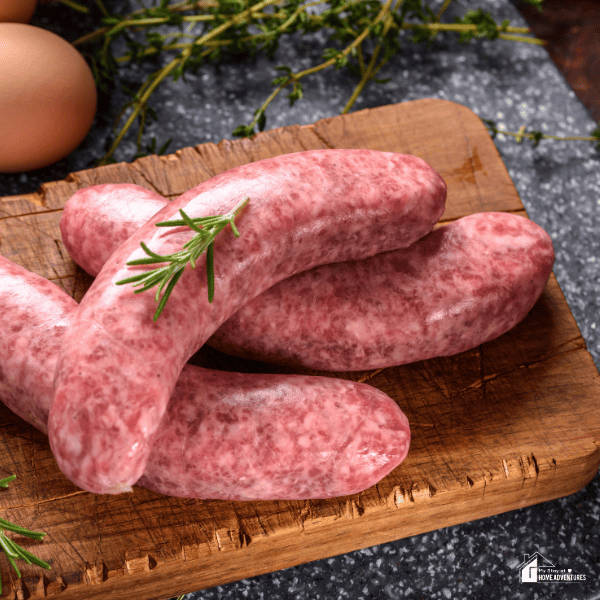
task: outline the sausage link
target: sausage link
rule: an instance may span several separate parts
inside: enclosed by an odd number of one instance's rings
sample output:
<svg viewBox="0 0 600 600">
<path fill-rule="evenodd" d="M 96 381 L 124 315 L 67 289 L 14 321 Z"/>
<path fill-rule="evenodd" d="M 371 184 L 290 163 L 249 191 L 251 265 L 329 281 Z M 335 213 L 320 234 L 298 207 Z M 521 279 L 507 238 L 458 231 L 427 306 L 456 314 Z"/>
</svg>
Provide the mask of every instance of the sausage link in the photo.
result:
<svg viewBox="0 0 600 600">
<path fill-rule="evenodd" d="M 91 275 L 96 276 L 112 253 L 137 230 L 169 202 L 157 193 L 137 185 L 124 184 L 101 184 L 84 188 L 75 193 L 66 204 L 61 217 L 60 226 L 63 243 L 75 262 Z"/>
<path fill-rule="evenodd" d="M 319 266 L 284 280 L 265 291 L 237 311 L 208 339 L 207 344 L 230 355 L 289 366 L 303 366 L 321 370 L 348 371 L 380 368 L 463 352 L 502 335 L 524 318 L 542 292 L 552 268 L 554 255 L 551 239 L 543 229 L 528 219 L 513 214 L 492 212 L 471 215 L 441 227 L 407 248 L 384 253 L 358 261 Z M 87 201 L 89 187 L 69 199 L 65 210 L 83 221 L 95 212 L 95 205 Z M 133 192 L 126 211 L 139 206 L 140 222 L 159 202 L 147 203 L 143 192 L 137 197 Z M 72 253 L 85 261 L 89 258 L 82 249 L 86 232 L 75 228 Z M 115 200 L 101 216 L 111 220 L 101 226 L 111 232 L 112 219 L 119 220 L 121 203 Z M 106 236 L 104 256 L 108 257 L 120 241 Z M 130 230 L 121 232 L 126 239 L 141 223 L 132 222 Z"/>
<path fill-rule="evenodd" d="M 286 375 L 257 375 L 219 372 L 186 365 L 178 380 L 166 413 L 153 440 L 146 471 L 138 483 L 157 492 L 169 495 L 210 499 L 251 500 L 325 498 L 356 493 L 373 485 L 405 459 L 410 439 L 408 421 L 396 404 L 384 393 L 370 386 L 333 378 Z M 0 326 L 4 334 L 0 337 L 0 398 L 14 412 L 46 434 L 52 394 L 52 380 L 61 344 L 77 307 L 76 302 L 54 284 L 0 256 Z"/>
<path fill-rule="evenodd" d="M 528 219 L 509 213 L 490 212 L 470 215 L 435 230 L 408 248 L 382 254 L 360 261 L 326 265 L 297 275 L 275 286 L 236 312 L 209 340 L 211 346 L 227 354 L 283 365 L 300 365 L 322 370 L 343 371 L 381 368 L 461 353 L 494 339 L 510 330 L 527 315 L 543 291 L 554 263 L 554 252 L 550 236 L 540 227 Z"/>
<path fill-rule="evenodd" d="M 60 469 L 79 487 L 97 493 L 121 493 L 138 480 L 145 468 L 152 440 L 179 375 L 188 358 L 239 308 L 276 282 L 317 265 L 362 258 L 399 247 L 408 246 L 431 230 L 444 210 L 446 187 L 440 176 L 420 158 L 368 150 L 318 150 L 280 156 L 232 169 L 190 190 L 158 213 L 113 253 L 84 298 L 66 333 L 56 368 L 54 394 L 49 420 L 49 441 Z M 205 257 L 198 261 L 196 270 L 186 269 L 158 321 L 152 321 L 156 306 L 152 292 L 135 295 L 130 286 L 115 286 L 115 282 L 142 271 L 145 267 L 127 267 L 126 262 L 145 256 L 138 244 L 144 240 L 153 252 L 164 255 L 178 250 L 194 234 L 185 228 L 155 228 L 153 222 L 175 218 L 181 208 L 192 217 L 227 213 L 246 195 L 251 201 L 239 220 L 240 238 L 227 229 L 215 242 L 215 301 L 207 303 Z"/>
</svg>

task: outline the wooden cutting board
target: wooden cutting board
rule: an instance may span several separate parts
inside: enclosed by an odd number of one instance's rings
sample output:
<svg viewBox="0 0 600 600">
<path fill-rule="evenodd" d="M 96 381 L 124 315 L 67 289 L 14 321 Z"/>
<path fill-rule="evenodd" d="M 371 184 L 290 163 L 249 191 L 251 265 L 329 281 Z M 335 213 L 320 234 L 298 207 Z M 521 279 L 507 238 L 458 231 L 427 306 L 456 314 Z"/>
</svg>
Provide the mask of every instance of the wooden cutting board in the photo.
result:
<svg viewBox="0 0 600 600">
<path fill-rule="evenodd" d="M 57 595 L 62 599 L 147 599 L 169 597 L 530 505 L 573 493 L 592 480 L 600 465 L 600 378 L 556 280 L 552 275 L 542 296 L 526 319 L 503 337 L 457 356 L 370 372 L 328 374 L 368 382 L 390 395 L 409 417 L 413 438 L 408 458 L 384 480 L 361 494 L 328 500 L 260 502 L 231 502 L 168 498 L 137 487 L 134 493 L 117 496 L 97 495 L 79 490 L 58 471 L 45 436 L 0 406 L 0 475 L 15 473 L 19 478 L 0 494 L 1 516 L 49 534 L 43 542 L 22 542 L 53 567 L 51 572 L 23 564 L 23 579 L 15 580 L 4 556 L 0 560 L 5 585 L 2 598 L 34 598 Z M 250 140 L 205 144 L 164 157 L 152 157 L 71 174 L 65 181 L 44 184 L 38 193 L 0 199 L 0 254 L 51 280 L 79 300 L 91 281 L 70 259 L 62 243 L 58 225 L 64 203 L 78 188 L 106 182 L 133 182 L 172 198 L 227 168 L 280 154 L 315 148 L 367 148 L 408 153 L 422 157 L 440 172 L 449 186 L 444 222 L 480 211 L 505 211 L 525 215 L 524 208 L 488 133 L 477 116 L 462 105 L 440 100 L 426 99 L 326 119 L 309 126 L 292 126 L 263 133 Z M 281 368 L 229 358 L 214 351 L 203 351 L 197 359 L 202 365 L 225 369 L 282 372 Z"/>
</svg>

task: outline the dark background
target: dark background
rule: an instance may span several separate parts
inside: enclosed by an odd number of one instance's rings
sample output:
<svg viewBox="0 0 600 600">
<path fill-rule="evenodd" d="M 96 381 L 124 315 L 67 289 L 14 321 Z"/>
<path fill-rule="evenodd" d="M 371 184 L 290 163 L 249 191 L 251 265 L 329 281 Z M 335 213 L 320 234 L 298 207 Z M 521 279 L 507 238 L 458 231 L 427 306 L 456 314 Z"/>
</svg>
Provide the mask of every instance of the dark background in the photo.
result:
<svg viewBox="0 0 600 600">
<path fill-rule="evenodd" d="M 458 598 L 600 600 L 600 479 L 598 475 L 586 488 L 569 497 L 461 525 L 187 595 L 187 600 L 247 599 L 302 600 L 426 598 L 430 600 Z M 514 132 L 522 124 L 553 134 L 588 135 L 600 118 L 600 2 L 592 0 L 546 0 L 542 14 L 520 0 L 455 0 L 451 5 L 458 15 L 473 6 L 482 6 L 498 19 L 508 17 L 517 27 L 529 23 L 535 35 L 547 41 L 545 49 L 484 41 L 462 47 L 440 35 L 429 52 L 417 47 L 395 60 L 381 76 L 394 78 L 387 86 L 368 86 L 354 110 L 424 97 L 444 98 L 466 104 L 481 117 L 495 119 Z M 531 218 L 551 233 L 557 256 L 554 271 L 596 363 L 600 367 L 600 154 L 591 144 L 580 142 L 544 142 L 536 149 L 526 142 L 518 145 L 508 137 L 497 136 L 496 144 Z M 176 86 L 157 95 L 156 105 L 161 124 L 149 129 L 159 145 L 172 138 L 168 153 L 192 145 L 230 138 L 234 127 L 250 121 L 253 112 L 270 92 L 274 65 L 285 63 L 296 69 L 316 63 L 322 50 L 318 43 L 297 39 L 280 49 L 276 63 L 260 60 L 250 66 L 232 64 L 206 69 L 186 87 Z M 0 175 L 0 196 L 30 193 L 44 182 L 62 179 L 71 172 L 91 167 L 103 155 L 108 134 L 125 96 L 118 92 L 102 98 L 92 132 L 75 152 L 58 163 L 35 172 Z M 356 83 L 332 72 L 307 89 L 306 100 L 289 111 L 282 102 L 268 113 L 267 129 L 294 123 L 304 124 L 339 113 Z M 558 565 L 586 575 L 586 581 L 578 584 L 519 584 L 515 568 L 527 554 L 538 551 Z M 53 30 L 70 41 L 93 28 L 93 23 L 63 7 L 50 4 L 39 9 L 31 23 Z M 136 143 L 129 137 L 117 154 L 117 160 L 131 161 Z M 125 80 L 134 87 L 143 74 L 139 69 L 125 70 Z M 126 0 L 106 0 L 110 6 L 127 5 Z"/>
<path fill-rule="evenodd" d="M 521 0 L 516 5 L 527 21 L 535 36 L 547 42 L 546 49 L 551 57 L 581 101 L 589 111 L 595 121 L 600 121 L 600 2 L 596 0 L 545 0 L 542 13 Z"/>
</svg>

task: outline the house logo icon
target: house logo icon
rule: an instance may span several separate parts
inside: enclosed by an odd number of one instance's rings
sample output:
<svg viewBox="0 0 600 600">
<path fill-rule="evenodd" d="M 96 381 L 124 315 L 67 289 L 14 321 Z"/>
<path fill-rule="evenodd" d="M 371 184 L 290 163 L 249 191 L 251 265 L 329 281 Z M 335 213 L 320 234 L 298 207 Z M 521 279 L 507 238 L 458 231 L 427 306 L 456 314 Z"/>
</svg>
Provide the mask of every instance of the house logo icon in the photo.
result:
<svg viewBox="0 0 600 600">
<path fill-rule="evenodd" d="M 524 555 L 524 562 L 517 567 L 519 569 L 521 582 L 538 582 L 540 579 L 540 575 L 547 569 L 555 569 L 555 565 L 538 552 L 531 555 Z"/>
</svg>

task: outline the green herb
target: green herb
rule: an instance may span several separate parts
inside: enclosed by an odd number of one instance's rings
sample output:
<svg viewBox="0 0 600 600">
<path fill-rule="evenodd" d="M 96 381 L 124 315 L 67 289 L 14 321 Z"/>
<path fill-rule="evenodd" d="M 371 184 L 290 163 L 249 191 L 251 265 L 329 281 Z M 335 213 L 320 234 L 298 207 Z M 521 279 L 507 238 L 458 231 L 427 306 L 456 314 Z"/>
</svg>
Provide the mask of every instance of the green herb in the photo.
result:
<svg viewBox="0 0 600 600">
<path fill-rule="evenodd" d="M 4 530 L 12 531 L 21 535 L 38 540 L 42 540 L 46 534 L 42 532 L 38 532 L 29 530 L 6 520 L 0 518 L 0 546 L 20 579 L 21 574 L 14 560 L 23 560 L 28 564 L 35 564 L 46 569 L 52 568 L 45 562 L 23 548 L 5 535 Z M 8 488 L 8 483 L 17 478 L 15 474 L 0 480 L 0 487 L 4 488 Z M 0 595 L 2 592 L 2 581 L 0 576 Z"/>
<path fill-rule="evenodd" d="M 547 139 L 550 140 L 575 141 L 587 141 L 596 143 L 596 147 L 600 150 L 600 127 L 591 132 L 591 136 L 587 137 L 579 136 L 558 136 L 548 135 L 536 130 L 527 130 L 525 125 L 522 125 L 517 132 L 509 131 L 498 128 L 497 124 L 492 120 L 486 119 L 481 119 L 494 139 L 497 134 L 501 134 L 513 137 L 517 143 L 521 143 L 524 139 L 528 139 L 532 141 L 533 147 L 537 147 L 541 140 Z"/>
<path fill-rule="evenodd" d="M 141 293 L 159 285 L 155 296 L 158 306 L 153 319 L 155 322 L 162 312 L 174 287 L 183 273 L 185 267 L 188 262 L 195 269 L 195 263 L 201 254 L 206 251 L 206 265 L 208 296 L 208 300 L 212 303 L 214 295 L 214 241 L 216 237 L 226 226 L 230 225 L 235 236 L 239 238 L 239 232 L 235 224 L 236 215 L 249 203 L 249 197 L 245 196 L 231 211 L 224 215 L 191 218 L 180 208 L 181 220 L 173 220 L 156 223 L 157 227 L 187 226 L 197 233 L 183 247 L 181 251 L 167 255 L 160 255 L 151 251 L 142 240 L 141 247 L 149 257 L 130 261 L 126 264 L 132 266 L 166 263 L 170 264 L 116 282 L 117 285 L 132 283 L 134 287 L 143 286 L 134 293 Z"/>
<path fill-rule="evenodd" d="M 5 488 L 9 488 L 8 483 L 16 479 L 16 475 L 12 475 L 10 476 L 9 476 L 0 480 L 0 487 Z"/>
<path fill-rule="evenodd" d="M 99 89 L 107 93 L 115 88 L 121 65 L 128 63 L 142 64 L 166 56 L 169 63 L 152 73 L 137 90 L 122 87 L 131 98 L 118 117 L 115 127 L 124 119 L 123 123 L 107 146 L 107 152 L 99 164 L 114 162 L 113 154 L 129 130 L 137 123 L 137 158 L 148 153 L 164 153 L 167 144 L 159 145 L 153 137 L 149 144 L 142 141 L 148 120 L 157 120 L 149 101 L 157 87 L 170 79 L 176 81 L 189 72 L 195 73 L 205 65 L 265 55 L 272 59 L 280 41 L 290 34 L 308 35 L 323 31 L 328 34 L 327 46 L 322 55 L 322 62 L 296 72 L 286 65 L 275 66 L 281 73 L 271 81 L 274 89 L 256 110 L 250 123 L 239 125 L 233 132 L 234 136 L 249 137 L 266 128 L 269 105 L 286 89 L 290 106 L 304 98 L 304 87 L 310 76 L 327 69 L 344 69 L 357 83 L 341 113 L 349 113 L 368 83 L 383 84 L 390 80 L 378 78 L 378 73 L 390 60 L 412 44 L 430 42 L 440 35 L 453 36 L 459 43 L 474 43 L 483 38 L 541 45 L 543 41 L 530 36 L 530 28 L 512 27 L 509 21 L 496 22 L 492 16 L 475 6 L 451 23 L 442 20 L 452 0 L 445 0 L 439 10 L 434 11 L 427 0 L 355 0 L 264 0 L 254 3 L 250 0 L 190 0 L 171 3 L 167 0 L 138 0 L 141 9 L 122 15 L 110 12 L 100 0 L 95 0 L 89 14 L 96 12 L 100 28 L 73 41 L 90 60 Z M 561 137 L 529 132 L 522 136 L 538 142 L 542 139 L 571 139 L 599 142 L 595 131 L 588 137 Z M 544 0 L 524 0 L 541 11 Z M 116 57 L 112 51 L 117 42 L 124 50 Z"/>
<path fill-rule="evenodd" d="M 57 0 L 61 3 L 78 12 L 86 14 L 89 13 L 89 8 L 71 0 Z"/>
</svg>

